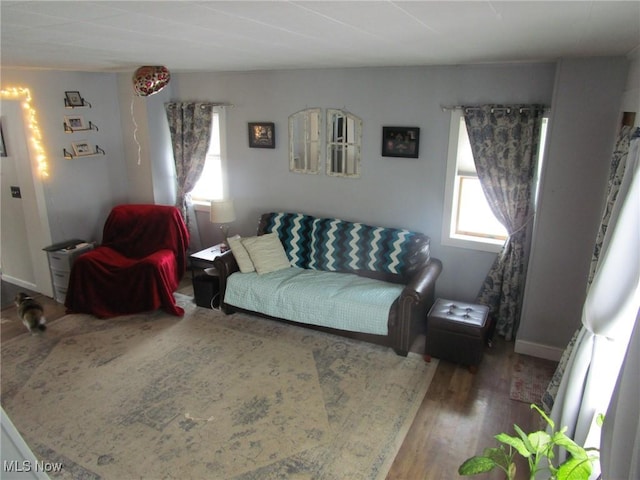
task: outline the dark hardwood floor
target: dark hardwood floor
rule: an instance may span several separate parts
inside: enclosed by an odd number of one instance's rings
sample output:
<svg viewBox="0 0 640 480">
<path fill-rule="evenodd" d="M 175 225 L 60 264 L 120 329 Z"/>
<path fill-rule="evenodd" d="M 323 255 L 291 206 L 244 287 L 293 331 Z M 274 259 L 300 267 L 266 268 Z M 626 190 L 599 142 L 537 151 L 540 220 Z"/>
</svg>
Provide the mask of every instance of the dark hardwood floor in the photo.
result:
<svg viewBox="0 0 640 480">
<path fill-rule="evenodd" d="M 493 436 L 501 432 L 513 434 L 513 423 L 517 424 L 526 431 L 540 428 L 539 417 L 527 404 L 509 399 L 509 393 L 512 370 L 519 359 L 529 362 L 544 362 L 548 361 L 520 355 L 514 352 L 514 343 L 496 337 L 492 348 L 487 348 L 477 374 L 470 373 L 467 368 L 444 361 L 440 361 L 428 391 L 387 476 L 387 480 L 447 480 L 462 478 L 457 472 L 458 467 L 466 458 L 479 453 L 486 447 L 498 445 Z M 26 329 L 18 319 L 15 307 L 2 308 L 2 320 L 0 338 L 3 343 L 17 335 L 26 334 Z M 65 314 L 64 306 L 45 296 L 38 294 L 37 299 L 44 305 L 48 323 L 54 322 Z M 178 291 L 192 296 L 191 275 L 187 274 Z M 411 350 L 422 354 L 425 337 L 419 337 Z M 472 477 L 480 479 L 505 479 L 504 474 L 494 473 Z M 525 464 L 521 462 L 518 467 L 518 479 L 527 479 Z"/>
<path fill-rule="evenodd" d="M 512 370 L 519 358 L 532 362 L 549 362 L 543 360 L 514 353 L 514 344 L 497 337 L 492 348 L 487 349 L 476 374 L 470 373 L 467 368 L 444 361 L 440 361 L 433 380 L 411 427 L 387 477 L 388 480 L 448 480 L 462 477 L 456 473 L 461 463 L 469 457 L 480 453 L 487 447 L 497 446 L 498 442 L 492 437 L 501 432 L 514 434 L 513 423 L 517 424 L 526 432 L 540 428 L 539 416 L 527 404 L 509 399 Z M 479 479 L 505 479 L 505 475 L 500 470 L 489 474 L 474 476 Z M 528 479 L 525 462 L 518 462 L 518 479 Z"/>
</svg>

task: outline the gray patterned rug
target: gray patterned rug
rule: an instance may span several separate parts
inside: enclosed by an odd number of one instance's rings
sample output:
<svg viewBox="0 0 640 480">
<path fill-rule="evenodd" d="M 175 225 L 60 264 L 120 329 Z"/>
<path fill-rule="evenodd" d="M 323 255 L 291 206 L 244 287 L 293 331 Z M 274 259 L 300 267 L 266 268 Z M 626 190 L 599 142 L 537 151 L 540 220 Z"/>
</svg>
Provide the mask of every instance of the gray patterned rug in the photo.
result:
<svg viewBox="0 0 640 480">
<path fill-rule="evenodd" d="M 384 479 L 433 377 L 438 361 L 426 364 L 420 356 L 399 357 L 390 349 L 289 325 L 238 314 L 229 316 L 193 305 L 191 298 L 176 294 L 186 313 L 182 319 L 159 312 L 101 320 L 85 315 L 68 315 L 50 325 L 44 335 L 23 335 L 2 344 L 2 405 L 40 461 L 63 462 L 62 472 L 51 478 L 114 479 L 283 479 Z"/>
</svg>

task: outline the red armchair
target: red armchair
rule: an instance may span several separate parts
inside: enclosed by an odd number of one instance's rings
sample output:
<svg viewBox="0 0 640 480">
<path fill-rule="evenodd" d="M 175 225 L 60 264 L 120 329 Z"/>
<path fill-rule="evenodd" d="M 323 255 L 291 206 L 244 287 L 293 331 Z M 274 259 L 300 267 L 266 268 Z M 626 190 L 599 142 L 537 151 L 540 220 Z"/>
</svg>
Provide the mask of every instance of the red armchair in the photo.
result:
<svg viewBox="0 0 640 480">
<path fill-rule="evenodd" d="M 169 313 L 179 316 L 184 315 L 184 310 L 176 304 L 173 294 L 186 270 L 187 257 L 186 252 L 189 241 L 189 234 L 178 209 L 170 206 L 150 205 L 121 205 L 113 208 L 104 224 L 102 244 L 93 250 L 78 257 L 73 264 L 65 304 L 69 313 L 88 313 L 104 318 L 162 308 Z"/>
</svg>

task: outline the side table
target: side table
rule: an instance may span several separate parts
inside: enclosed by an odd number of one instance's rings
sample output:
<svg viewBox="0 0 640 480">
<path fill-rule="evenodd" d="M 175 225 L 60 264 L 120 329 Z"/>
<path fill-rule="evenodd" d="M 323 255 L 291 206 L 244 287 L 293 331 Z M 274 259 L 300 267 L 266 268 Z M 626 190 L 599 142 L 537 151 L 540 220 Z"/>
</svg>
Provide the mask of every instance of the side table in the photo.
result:
<svg viewBox="0 0 640 480">
<path fill-rule="evenodd" d="M 49 246 L 43 249 L 47 254 L 54 293 L 54 299 L 59 303 L 64 304 L 65 302 L 70 274 L 73 263 L 77 257 L 93 249 L 95 244 L 89 243 L 79 239 L 72 239 Z"/>
<path fill-rule="evenodd" d="M 219 292 L 219 279 L 213 263 L 216 258 L 224 252 L 221 251 L 222 243 L 214 246 L 206 248 L 198 252 L 193 253 L 189 257 L 195 301 L 198 306 L 208 308 L 218 308 L 220 303 Z"/>
</svg>

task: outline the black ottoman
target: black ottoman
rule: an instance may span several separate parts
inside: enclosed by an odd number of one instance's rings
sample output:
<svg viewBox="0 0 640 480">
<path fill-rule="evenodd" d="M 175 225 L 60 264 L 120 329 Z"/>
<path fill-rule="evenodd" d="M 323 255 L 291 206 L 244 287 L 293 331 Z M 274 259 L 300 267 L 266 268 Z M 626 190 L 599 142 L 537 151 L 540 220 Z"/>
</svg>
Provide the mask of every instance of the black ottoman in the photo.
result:
<svg viewBox="0 0 640 480">
<path fill-rule="evenodd" d="M 425 354 L 425 360 L 429 361 L 433 357 L 469 366 L 470 372 L 475 373 L 483 355 L 487 333 L 489 328 L 488 315 L 489 310 L 487 306 L 442 299 L 437 299 L 427 315 L 427 324 Z"/>
</svg>

